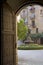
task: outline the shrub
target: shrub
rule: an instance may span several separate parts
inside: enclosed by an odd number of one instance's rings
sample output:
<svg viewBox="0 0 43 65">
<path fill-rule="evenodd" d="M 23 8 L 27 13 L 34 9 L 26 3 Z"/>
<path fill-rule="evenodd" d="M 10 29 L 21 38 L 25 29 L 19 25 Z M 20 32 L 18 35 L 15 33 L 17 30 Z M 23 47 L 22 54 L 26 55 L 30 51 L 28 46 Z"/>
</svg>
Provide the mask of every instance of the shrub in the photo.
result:
<svg viewBox="0 0 43 65">
<path fill-rule="evenodd" d="M 22 45 L 17 48 L 20 50 L 34 50 L 43 49 L 43 45 L 34 44 L 31 44 L 27 45 Z"/>
</svg>

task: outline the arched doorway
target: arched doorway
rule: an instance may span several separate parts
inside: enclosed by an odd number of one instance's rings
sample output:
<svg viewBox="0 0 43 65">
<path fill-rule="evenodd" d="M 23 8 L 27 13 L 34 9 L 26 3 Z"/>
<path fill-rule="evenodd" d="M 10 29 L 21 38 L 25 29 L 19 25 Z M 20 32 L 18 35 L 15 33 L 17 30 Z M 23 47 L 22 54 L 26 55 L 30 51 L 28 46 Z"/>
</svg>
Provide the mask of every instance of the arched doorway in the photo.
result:
<svg viewBox="0 0 43 65">
<path fill-rule="evenodd" d="M 22 60 L 26 57 L 26 53 L 24 53 L 22 54 L 22 52 L 21 52 L 20 57 L 22 58 L 20 60 L 21 60 L 21 64 L 23 64 Z M 36 21 L 36 22 L 39 22 L 39 21 Z M 29 53 L 27 54 L 29 56 Z M 27 63 L 25 62 L 24 64 Z M 22 56 L 24 56 L 24 58 Z M 38 12 L 39 12 L 39 9 Z M 24 50 L 24 51 L 26 51 Z M 23 10 L 22 10 L 23 11 Z M 38 18 L 38 17 L 37 17 Z M 42 25 L 43 26 L 43 25 Z M 19 50 L 20 51 L 20 50 Z M 21 55 L 22 55 L 22 56 Z M 31 55 L 32 56 L 32 55 Z M 23 58 L 23 59 L 22 59 Z M 29 63 L 28 64 L 29 64 Z M 31 64 L 31 63 L 30 64 Z"/>
<path fill-rule="evenodd" d="M 27 4 L 33 4 L 33 3 L 36 3 L 37 4 L 37 3 L 40 4 L 41 3 L 41 5 L 43 5 L 43 2 L 39 1 L 36 2 L 36 1 L 29 1 L 29 0 L 25 0 L 23 1 L 21 0 L 21 1 L 18 1 L 16 2 L 16 0 L 15 1 L 11 1 L 9 0 L 7 2 L 9 4 L 9 6 L 7 5 L 7 7 L 6 7 L 6 5 L 5 6 L 4 12 L 7 12 L 6 14 L 3 14 L 3 17 L 4 17 L 4 15 L 5 15 L 5 17 L 7 17 L 7 18 L 1 18 L 4 19 L 5 21 L 2 21 L 2 23 L 4 23 L 4 25 L 2 24 L 2 29 L 1 32 L 2 32 L 2 39 L 3 39 L 1 48 L 2 48 L 2 55 L 1 58 L 2 58 L 2 63 L 4 65 L 8 64 L 8 65 L 16 65 L 16 35 L 17 33 L 16 33 L 16 16 L 20 10 L 21 11 L 21 9 L 23 9 L 22 7 L 24 7 L 25 5 L 27 5 Z M 10 20 L 12 18 L 13 23 L 11 21 L 9 22 L 9 21 L 6 22 L 6 20 L 9 20 L 9 17 L 11 16 Z M 11 10 L 9 11 L 9 6 L 10 6 L 11 8 L 10 8 Z M 11 26 L 8 25 L 11 23 Z M 12 24 L 15 24 L 12 26 Z M 16 8 L 16 6 L 18 7 Z M 7 26 L 5 27 L 5 25 Z M 8 7 L 8 10 L 7 7 Z M 11 13 L 9 14 L 9 13 Z M 13 17 L 15 17 L 13 18 Z M 4 28 L 3 27 L 4 26 Z M 8 42 L 6 43 L 6 42 Z M 14 42 L 12 43 L 12 42 Z M 18 3 L 17 2 L 18 2 Z M 17 4 L 16 3 L 17 3 Z M 14 10 L 13 9 L 14 9 Z M 8 13 L 8 14 L 7 13 Z M 7 16 L 8 16 L 8 17 Z M 12 26 L 12 27 L 11 27 Z M 14 27 L 13 26 L 14 26 Z M 13 27 L 13 28 L 12 27 Z M 10 30 L 10 31 L 9 31 Z M 13 35 L 14 35 L 14 36 Z M 9 44 L 10 43 L 10 44 Z M 3 47 L 2 46 L 3 46 Z"/>
</svg>

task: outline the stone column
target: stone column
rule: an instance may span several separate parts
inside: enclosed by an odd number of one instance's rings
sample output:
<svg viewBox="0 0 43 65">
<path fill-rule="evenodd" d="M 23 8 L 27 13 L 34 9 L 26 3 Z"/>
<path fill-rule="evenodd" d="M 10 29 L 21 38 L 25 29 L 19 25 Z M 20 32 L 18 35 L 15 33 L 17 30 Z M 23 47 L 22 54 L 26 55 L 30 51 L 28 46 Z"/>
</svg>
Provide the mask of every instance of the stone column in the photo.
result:
<svg viewBox="0 0 43 65">
<path fill-rule="evenodd" d="M 15 15 L 13 11 L 13 24 L 14 28 L 13 26 L 14 34 L 14 43 L 13 50 L 13 54 L 14 58 L 13 56 L 14 60 L 13 58 L 14 64 L 15 65 L 17 65 L 18 61 L 17 52 L 17 24 L 16 17 L 16 13 Z"/>
</svg>

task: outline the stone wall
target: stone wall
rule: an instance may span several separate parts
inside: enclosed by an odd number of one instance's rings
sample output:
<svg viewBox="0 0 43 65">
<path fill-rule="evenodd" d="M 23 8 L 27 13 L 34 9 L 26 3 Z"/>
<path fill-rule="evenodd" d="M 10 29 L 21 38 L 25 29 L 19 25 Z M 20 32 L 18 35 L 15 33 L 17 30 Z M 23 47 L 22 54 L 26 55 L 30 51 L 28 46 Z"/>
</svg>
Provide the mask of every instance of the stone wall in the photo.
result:
<svg viewBox="0 0 43 65">
<path fill-rule="evenodd" d="M 2 58 L 2 64 L 5 65 L 17 65 L 15 64 L 16 62 L 16 46 L 15 48 L 16 42 L 16 15 L 15 17 L 13 10 L 12 12 L 12 8 L 11 10 L 10 8 L 7 4 L 3 4 L 3 16 L 2 29 L 2 56 L 3 60 Z"/>
</svg>

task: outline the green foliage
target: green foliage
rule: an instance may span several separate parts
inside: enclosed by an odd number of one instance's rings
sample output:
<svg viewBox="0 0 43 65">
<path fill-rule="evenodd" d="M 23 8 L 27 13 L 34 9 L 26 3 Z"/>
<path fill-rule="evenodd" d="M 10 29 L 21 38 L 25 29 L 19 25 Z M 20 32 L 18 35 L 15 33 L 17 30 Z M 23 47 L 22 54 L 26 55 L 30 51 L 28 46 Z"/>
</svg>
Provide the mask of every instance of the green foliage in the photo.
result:
<svg viewBox="0 0 43 65">
<path fill-rule="evenodd" d="M 37 39 L 43 37 L 43 33 L 37 33 L 35 34 L 30 34 L 30 37 L 33 39 Z"/>
<path fill-rule="evenodd" d="M 17 33 L 18 36 L 19 41 L 20 40 L 24 40 L 26 36 L 28 29 L 26 25 L 24 24 L 24 20 L 22 19 L 17 23 L 18 27 L 17 25 L 17 29 L 18 35 Z"/>
<path fill-rule="evenodd" d="M 17 48 L 20 50 L 38 50 L 43 49 L 43 45 L 33 44 L 35 43 L 31 44 L 26 45 L 28 44 L 25 45 L 22 45 Z"/>
</svg>

